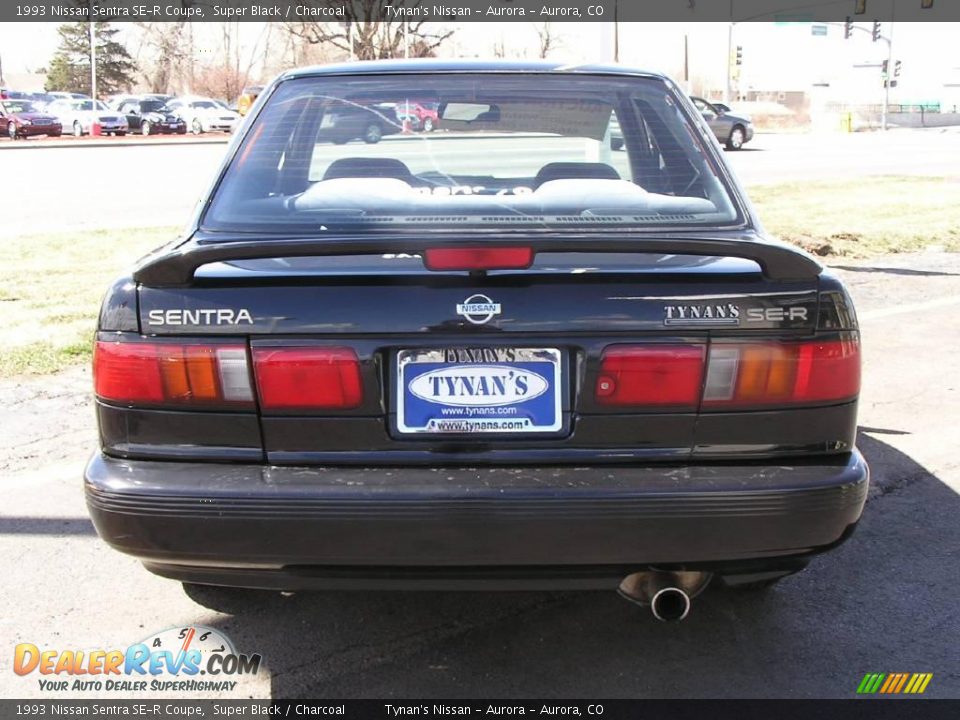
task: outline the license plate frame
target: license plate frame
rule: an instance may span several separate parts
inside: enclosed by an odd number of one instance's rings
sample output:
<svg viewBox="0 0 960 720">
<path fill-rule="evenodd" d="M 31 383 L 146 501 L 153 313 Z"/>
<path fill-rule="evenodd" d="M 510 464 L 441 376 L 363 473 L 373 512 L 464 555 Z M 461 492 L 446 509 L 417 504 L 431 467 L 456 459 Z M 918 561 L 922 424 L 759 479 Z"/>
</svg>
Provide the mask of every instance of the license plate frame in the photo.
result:
<svg viewBox="0 0 960 720">
<path fill-rule="evenodd" d="M 395 431 L 402 436 L 438 437 L 457 436 L 475 437 L 504 436 L 559 435 L 566 431 L 565 404 L 567 368 L 564 352 L 559 348 L 503 347 L 476 348 L 415 348 L 398 350 L 395 357 L 395 381 L 392 394 L 395 408 Z"/>
</svg>

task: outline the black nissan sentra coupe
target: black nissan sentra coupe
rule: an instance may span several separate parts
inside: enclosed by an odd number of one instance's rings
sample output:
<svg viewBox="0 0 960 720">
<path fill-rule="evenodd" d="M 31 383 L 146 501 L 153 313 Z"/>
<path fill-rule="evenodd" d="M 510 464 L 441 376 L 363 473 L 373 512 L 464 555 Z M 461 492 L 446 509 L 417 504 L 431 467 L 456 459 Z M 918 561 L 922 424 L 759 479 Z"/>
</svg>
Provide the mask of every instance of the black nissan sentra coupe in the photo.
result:
<svg viewBox="0 0 960 720">
<path fill-rule="evenodd" d="M 262 92 L 183 237 L 151 255 L 109 289 L 100 315 L 93 367 L 101 446 L 84 473 L 87 504 L 100 537 L 158 574 L 196 585 L 295 590 L 318 588 L 611 588 L 668 620 L 681 619 L 707 583 L 764 587 L 803 568 L 812 557 L 845 541 L 862 515 L 869 470 L 854 445 L 860 374 L 859 334 L 853 307 L 841 283 L 810 256 L 766 236 L 705 121 L 676 85 L 661 75 L 611 66 L 427 61 L 336 64 L 285 73 Z M 437 104 L 440 130 L 430 134 L 389 133 L 378 145 L 334 143 L 327 132 L 328 114 L 349 106 L 381 123 L 385 106 L 405 97 Z M 624 151 L 611 151 L 610 127 L 621 128 Z"/>
</svg>

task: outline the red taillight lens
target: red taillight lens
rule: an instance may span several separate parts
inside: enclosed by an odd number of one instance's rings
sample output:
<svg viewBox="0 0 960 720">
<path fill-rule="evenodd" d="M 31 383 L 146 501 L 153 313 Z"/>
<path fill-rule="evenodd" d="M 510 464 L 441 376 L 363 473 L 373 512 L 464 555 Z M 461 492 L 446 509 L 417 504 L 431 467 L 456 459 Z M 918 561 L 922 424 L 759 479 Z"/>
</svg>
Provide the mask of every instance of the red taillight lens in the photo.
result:
<svg viewBox="0 0 960 720">
<path fill-rule="evenodd" d="M 423 256 L 424 264 L 431 271 L 494 270 L 501 269 L 526 269 L 533 263 L 534 253 L 531 247 L 465 247 L 461 248 L 432 248 L 425 251 Z"/>
<path fill-rule="evenodd" d="M 96 396 L 105 401 L 136 405 L 244 406 L 253 407 L 253 397 L 250 385 L 246 349 L 243 345 L 150 343 L 111 341 L 97 341 L 94 353 L 94 383 Z"/>
<path fill-rule="evenodd" d="M 264 410 L 292 410 L 347 409 L 359 407 L 363 397 L 359 360 L 353 349 L 336 347 L 261 347 L 253 349 L 254 367 L 261 405 Z"/>
<path fill-rule="evenodd" d="M 614 346 L 606 349 L 601 360 L 601 366 L 596 385 L 596 396 L 598 403 L 606 405 L 633 406 L 666 406 L 695 409 L 699 402 L 704 367 L 705 345 L 640 345 L 634 346 Z"/>
<path fill-rule="evenodd" d="M 856 339 L 773 343 L 715 343 L 711 346 L 703 399 L 705 408 L 745 408 L 777 405 L 851 400 L 858 395 L 860 384 L 860 367 L 859 344 Z"/>
</svg>

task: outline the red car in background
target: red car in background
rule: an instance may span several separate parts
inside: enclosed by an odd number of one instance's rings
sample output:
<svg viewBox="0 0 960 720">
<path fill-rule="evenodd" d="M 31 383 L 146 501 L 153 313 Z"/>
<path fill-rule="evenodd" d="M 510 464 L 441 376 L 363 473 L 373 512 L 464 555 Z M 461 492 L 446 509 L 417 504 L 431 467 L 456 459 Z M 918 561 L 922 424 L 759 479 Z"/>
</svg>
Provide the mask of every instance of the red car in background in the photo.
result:
<svg viewBox="0 0 960 720">
<path fill-rule="evenodd" d="M 403 101 L 397 104 L 396 111 L 397 117 L 402 121 L 408 118 L 411 122 L 412 129 L 425 132 L 431 132 L 439 125 L 438 104 L 434 102 Z"/>
<path fill-rule="evenodd" d="M 62 125 L 57 117 L 40 111 L 29 101 L 5 99 L 0 101 L 0 133 L 7 135 L 12 139 L 24 138 L 31 135 L 47 135 L 53 137 L 59 137 L 62 133 Z"/>
</svg>

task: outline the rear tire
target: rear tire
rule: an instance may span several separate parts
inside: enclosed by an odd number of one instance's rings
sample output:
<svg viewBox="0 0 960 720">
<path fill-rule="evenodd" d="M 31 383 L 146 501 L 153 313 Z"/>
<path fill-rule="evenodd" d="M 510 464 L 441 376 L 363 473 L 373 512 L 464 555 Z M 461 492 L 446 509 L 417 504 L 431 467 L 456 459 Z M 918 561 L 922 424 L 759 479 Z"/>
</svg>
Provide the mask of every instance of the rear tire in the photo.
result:
<svg viewBox="0 0 960 720">
<path fill-rule="evenodd" d="M 202 134 L 203 130 L 202 125 L 198 119 L 194 119 L 192 123 L 191 128 L 193 134 L 198 135 Z"/>
<path fill-rule="evenodd" d="M 8 135 L 11 140 L 17 140 L 19 136 L 18 137 L 17 129 L 14 123 L 10 122 L 7 127 Z"/>
<path fill-rule="evenodd" d="M 731 133 L 727 141 L 726 146 L 728 150 L 740 150 L 745 142 L 745 131 L 743 127 L 737 124 L 731 131 Z"/>
<path fill-rule="evenodd" d="M 152 127 L 149 121 L 143 120 L 141 127 L 141 131 L 142 135 L 146 136 L 150 135 L 152 131 Z"/>
<path fill-rule="evenodd" d="M 377 144 L 382 138 L 383 134 L 380 125 L 376 123 L 372 123 L 365 128 L 363 139 L 366 144 Z"/>
<path fill-rule="evenodd" d="M 428 117 L 423 120 L 422 127 L 422 131 L 428 133 L 434 131 L 434 123 L 432 118 Z"/>
<path fill-rule="evenodd" d="M 84 133 L 81 125 L 77 120 L 73 124 L 73 135 L 76 137 L 82 137 Z"/>
</svg>

